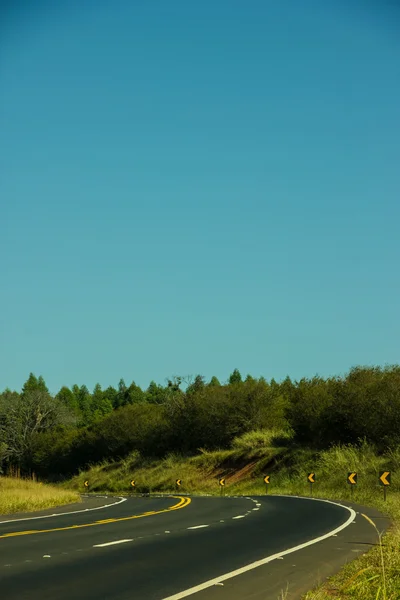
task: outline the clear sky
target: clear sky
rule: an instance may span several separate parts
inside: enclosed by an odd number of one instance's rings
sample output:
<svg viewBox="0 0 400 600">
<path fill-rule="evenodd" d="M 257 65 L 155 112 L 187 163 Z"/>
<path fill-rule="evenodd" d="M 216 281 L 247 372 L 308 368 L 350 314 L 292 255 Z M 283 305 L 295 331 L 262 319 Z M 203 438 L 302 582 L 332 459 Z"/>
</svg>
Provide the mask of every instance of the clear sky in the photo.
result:
<svg viewBox="0 0 400 600">
<path fill-rule="evenodd" d="M 398 3 L 381 1 L 240 0 L 114 0 L 78 1 L 3 0 L 0 4 L 0 216 L 0 388 L 20 389 L 30 371 L 43 375 L 51 391 L 75 383 L 116 385 L 121 376 L 146 388 L 152 378 L 161 384 L 172 375 L 204 374 L 226 380 L 233 369 L 269 378 L 343 374 L 353 365 L 379 365 L 400 363 L 400 11 Z"/>
</svg>

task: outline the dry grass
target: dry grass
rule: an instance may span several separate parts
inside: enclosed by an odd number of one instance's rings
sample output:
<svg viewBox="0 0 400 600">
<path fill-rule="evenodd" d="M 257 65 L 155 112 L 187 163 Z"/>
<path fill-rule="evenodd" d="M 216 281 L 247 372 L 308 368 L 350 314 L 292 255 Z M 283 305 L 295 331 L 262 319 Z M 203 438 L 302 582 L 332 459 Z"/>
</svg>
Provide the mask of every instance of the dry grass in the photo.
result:
<svg viewBox="0 0 400 600">
<path fill-rule="evenodd" d="M 80 496 L 75 492 L 61 489 L 57 487 L 26 480 L 6 477 L 0 477 L 0 514 L 4 515 L 13 513 L 34 511 L 76 502 L 80 502 Z"/>
</svg>

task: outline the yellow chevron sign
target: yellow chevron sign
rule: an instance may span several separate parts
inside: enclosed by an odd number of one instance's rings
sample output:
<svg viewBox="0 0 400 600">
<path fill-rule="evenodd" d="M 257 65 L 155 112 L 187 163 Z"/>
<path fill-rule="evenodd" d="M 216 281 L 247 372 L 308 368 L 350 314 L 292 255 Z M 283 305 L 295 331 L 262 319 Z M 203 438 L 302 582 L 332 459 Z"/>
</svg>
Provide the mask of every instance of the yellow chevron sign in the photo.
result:
<svg viewBox="0 0 400 600">
<path fill-rule="evenodd" d="M 89 482 L 87 481 L 85 481 L 84 484 L 85 487 L 88 487 L 89 486 Z"/>
<path fill-rule="evenodd" d="M 381 485 L 388 486 L 391 484 L 391 472 L 389 471 L 384 471 L 379 473 L 379 481 Z"/>
<path fill-rule="evenodd" d="M 176 482 L 176 484 L 179 488 L 181 485 L 182 480 L 181 479 L 177 479 Z"/>
<path fill-rule="evenodd" d="M 134 487 L 135 487 L 135 480 L 132 480 L 130 483 L 131 486 Z"/>
<path fill-rule="evenodd" d="M 225 478 L 220 478 L 219 481 L 219 485 L 221 486 L 225 486 Z"/>
<path fill-rule="evenodd" d="M 264 483 L 269 484 L 270 482 L 270 475 L 265 475 L 264 478 Z"/>
<path fill-rule="evenodd" d="M 347 478 L 348 483 L 353 485 L 357 484 L 357 472 L 349 472 Z"/>
<path fill-rule="evenodd" d="M 307 477 L 309 482 L 311 483 L 315 483 L 315 473 L 309 473 Z"/>
</svg>

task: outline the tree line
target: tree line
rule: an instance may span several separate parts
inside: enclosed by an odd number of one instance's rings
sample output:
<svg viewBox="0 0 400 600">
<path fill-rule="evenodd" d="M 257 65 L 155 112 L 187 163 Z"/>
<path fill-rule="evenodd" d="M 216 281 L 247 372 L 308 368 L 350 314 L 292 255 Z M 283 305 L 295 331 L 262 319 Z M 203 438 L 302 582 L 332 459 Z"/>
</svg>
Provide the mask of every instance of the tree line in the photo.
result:
<svg viewBox="0 0 400 600">
<path fill-rule="evenodd" d="M 173 377 L 162 386 L 152 381 L 146 390 L 132 382 L 128 387 L 122 378 L 117 386 L 103 390 L 98 383 L 91 393 L 86 386 L 62 387 L 55 396 L 50 394 L 43 377 L 30 374 L 20 393 L 6 389 L 0 396 L 0 473 L 17 468 L 27 474 L 34 472 L 43 477 L 58 479 L 69 476 L 90 465 L 105 460 L 118 460 L 135 451 L 150 459 L 173 453 L 191 455 L 202 449 L 228 448 L 236 437 L 249 431 L 272 428 L 293 432 L 293 443 L 323 449 L 336 444 L 357 444 L 366 439 L 380 451 L 400 444 L 400 365 L 383 367 L 355 367 L 342 377 L 323 378 L 318 376 L 293 381 L 288 377 L 281 382 L 248 376 L 244 379 L 236 368 L 224 384 L 214 377 L 208 382 L 200 375 L 191 378 Z"/>
</svg>

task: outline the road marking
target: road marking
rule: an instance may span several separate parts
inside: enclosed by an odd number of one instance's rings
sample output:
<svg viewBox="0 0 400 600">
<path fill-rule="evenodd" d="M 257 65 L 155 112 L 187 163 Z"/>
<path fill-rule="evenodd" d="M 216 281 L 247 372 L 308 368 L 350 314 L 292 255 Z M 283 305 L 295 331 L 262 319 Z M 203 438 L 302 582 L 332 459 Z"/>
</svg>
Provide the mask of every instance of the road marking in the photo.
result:
<svg viewBox="0 0 400 600">
<path fill-rule="evenodd" d="M 119 497 L 119 501 L 111 504 L 105 505 L 98 507 L 82 509 L 82 510 L 60 513 L 56 514 L 56 513 L 50 515 L 46 515 L 16 519 L 8 520 L 4 521 L 0 521 L 0 525 L 3 524 L 15 522 L 19 522 L 33 520 L 49 518 L 55 517 L 75 514 L 107 508 L 120 504 L 123 502 L 127 501 L 127 498 Z"/>
<path fill-rule="evenodd" d="M 42 530 L 34 530 L 15 532 L 8 533 L 0 535 L 0 539 L 11 537 L 16 537 L 25 535 L 29 535 L 70 530 L 109 524 L 111 522 L 113 523 L 132 520 L 149 516 L 165 513 L 184 508 L 191 503 L 191 499 L 187 497 L 175 496 L 171 496 L 170 498 L 179 499 L 178 503 L 168 508 L 157 511 L 153 511 L 125 517 L 116 518 L 111 520 L 99 521 L 77 525 L 73 525 L 65 527 Z"/>
<path fill-rule="evenodd" d="M 245 518 L 246 515 L 238 515 L 240 516 L 236 516 L 231 519 L 238 519 Z"/>
<path fill-rule="evenodd" d="M 122 539 L 124 540 L 119 540 L 105 543 L 101 544 L 93 545 L 94 548 L 99 548 L 111 546 L 113 545 L 125 543 L 134 541 L 132 540 L 134 539 Z"/>
<path fill-rule="evenodd" d="M 258 511 L 259 509 L 259 507 L 255 507 L 257 508 L 253 508 L 252 511 Z"/>
<path fill-rule="evenodd" d="M 190 530 L 193 530 L 203 528 L 209 527 L 209 525 L 199 525 L 197 526 L 189 527 L 186 529 Z"/>
<path fill-rule="evenodd" d="M 242 574 L 273 561 L 277 559 L 281 559 L 286 555 L 302 549 L 324 540 L 341 531 L 351 524 L 357 515 L 353 509 L 335 502 L 327 500 L 312 498 L 307 498 L 296 496 L 281 495 L 284 497 L 288 497 L 306 500 L 325 502 L 339 506 L 349 511 L 350 515 L 346 522 L 328 533 L 313 539 L 307 542 L 257 561 L 236 570 L 226 573 L 215 578 L 204 582 L 198 585 L 163 599 L 164 600 L 180 600 L 208 588 L 216 585 L 222 582 Z"/>
</svg>

